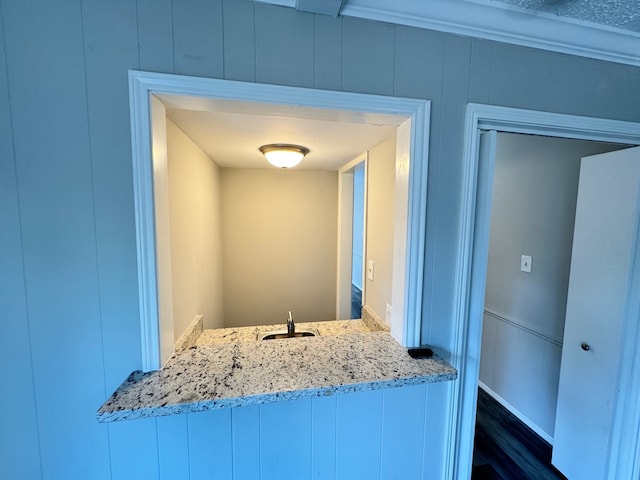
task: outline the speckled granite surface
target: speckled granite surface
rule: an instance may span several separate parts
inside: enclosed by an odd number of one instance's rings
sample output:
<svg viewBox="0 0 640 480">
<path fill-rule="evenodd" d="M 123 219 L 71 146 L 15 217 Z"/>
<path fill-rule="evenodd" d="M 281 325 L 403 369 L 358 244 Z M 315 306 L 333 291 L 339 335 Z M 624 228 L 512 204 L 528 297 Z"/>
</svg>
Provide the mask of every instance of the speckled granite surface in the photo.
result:
<svg viewBox="0 0 640 480">
<path fill-rule="evenodd" d="M 221 344 L 239 342 L 252 342 L 256 341 L 257 335 L 270 331 L 281 330 L 286 331 L 286 324 L 281 325 L 270 325 L 235 328 L 229 328 L 210 330 L 204 330 L 194 343 L 196 345 Z M 365 333 L 374 330 L 361 320 L 340 320 L 336 321 L 314 322 L 308 322 L 297 324 L 302 328 L 313 328 L 317 329 L 322 337 L 329 336 L 342 335 L 350 333 Z"/>
<path fill-rule="evenodd" d="M 176 351 L 182 350 L 189 347 L 194 345 L 203 332 L 203 315 L 198 315 L 191 323 L 180 337 L 175 343 L 174 347 Z"/>
<path fill-rule="evenodd" d="M 196 345 L 176 353 L 162 370 L 147 373 L 133 372 L 97 412 L 98 421 L 103 422 L 176 414 L 334 394 L 452 380 L 457 376 L 456 370 L 440 358 L 415 360 L 386 332 L 370 332 L 362 322 L 348 321 L 341 326 L 341 322 L 323 322 L 303 324 L 318 328 L 318 324 L 330 323 L 335 325 L 319 325 L 322 336 L 264 341 L 255 341 L 256 327 L 210 331 L 215 338 L 199 338 Z M 330 329 L 341 333 L 329 334 Z"/>
<path fill-rule="evenodd" d="M 390 331 L 390 327 L 383 320 L 379 318 L 371 308 L 367 305 L 363 305 L 361 313 L 362 315 L 362 322 L 368 327 L 370 331 Z"/>
</svg>

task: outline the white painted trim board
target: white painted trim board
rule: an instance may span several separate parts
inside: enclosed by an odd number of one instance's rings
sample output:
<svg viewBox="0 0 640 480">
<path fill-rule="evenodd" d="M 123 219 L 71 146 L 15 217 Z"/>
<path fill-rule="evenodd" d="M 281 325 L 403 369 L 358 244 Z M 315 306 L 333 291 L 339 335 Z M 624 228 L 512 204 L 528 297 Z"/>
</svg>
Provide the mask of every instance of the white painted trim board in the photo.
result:
<svg viewBox="0 0 640 480">
<path fill-rule="evenodd" d="M 484 302 L 484 278 L 478 278 L 477 272 L 486 271 L 488 251 L 486 245 L 490 220 L 486 205 L 478 206 L 485 198 L 477 192 L 486 192 L 491 176 L 480 178 L 480 170 L 478 149 L 480 130 L 494 130 L 609 142 L 631 145 L 640 145 L 640 124 L 635 123 L 475 104 L 467 104 L 463 158 L 463 179 L 454 300 L 454 338 L 451 346 L 453 366 L 459 370 L 459 380 L 452 388 L 449 433 L 449 444 L 458 445 L 448 454 L 456 480 L 469 479 L 471 472 L 482 328 L 482 317 Z M 637 401 L 640 391 L 640 378 L 637 374 L 640 368 L 640 329 L 637 321 L 640 310 L 640 289 L 630 289 L 625 331 L 625 345 L 619 354 L 627 360 L 619 374 L 619 385 L 624 387 L 617 401 L 618 406 L 612 435 L 613 445 L 608 479 L 629 478 L 639 465 L 638 430 L 640 426 L 640 412 Z M 640 238 L 635 244 L 635 263 L 631 286 L 640 284 Z"/>
</svg>

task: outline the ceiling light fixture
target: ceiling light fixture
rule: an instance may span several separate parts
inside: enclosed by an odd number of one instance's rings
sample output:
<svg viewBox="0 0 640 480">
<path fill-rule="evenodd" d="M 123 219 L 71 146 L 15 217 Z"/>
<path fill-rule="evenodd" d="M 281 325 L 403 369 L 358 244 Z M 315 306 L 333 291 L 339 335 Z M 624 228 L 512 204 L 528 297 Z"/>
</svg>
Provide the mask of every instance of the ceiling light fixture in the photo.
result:
<svg viewBox="0 0 640 480">
<path fill-rule="evenodd" d="M 264 145 L 259 148 L 260 151 L 271 164 L 279 168 L 285 169 L 294 167 L 300 163 L 304 156 L 308 154 L 310 150 L 307 148 L 302 146 L 287 144 L 270 144 L 268 145 Z"/>
</svg>

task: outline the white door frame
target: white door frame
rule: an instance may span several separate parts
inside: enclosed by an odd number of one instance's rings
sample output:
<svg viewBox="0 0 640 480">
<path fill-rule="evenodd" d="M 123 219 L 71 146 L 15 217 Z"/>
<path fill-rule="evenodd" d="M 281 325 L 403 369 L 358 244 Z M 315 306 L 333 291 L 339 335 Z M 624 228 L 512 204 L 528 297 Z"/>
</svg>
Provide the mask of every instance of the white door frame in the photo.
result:
<svg viewBox="0 0 640 480">
<path fill-rule="evenodd" d="M 488 241 L 491 204 L 487 199 L 491 192 L 492 182 L 493 158 L 490 165 L 481 165 L 479 158 L 479 135 L 481 130 L 489 130 L 635 145 L 640 145 L 640 124 L 618 121 L 468 103 L 466 112 L 460 223 L 459 228 L 454 306 L 454 333 L 451 348 L 452 362 L 459 372 L 459 379 L 452 388 L 449 432 L 450 446 L 449 458 L 453 479 L 468 480 L 471 474 L 482 330 L 485 281 L 488 258 Z M 640 238 L 635 241 L 635 257 L 627 304 L 627 314 L 624 321 L 625 343 L 620 354 L 624 359 L 618 379 L 620 390 L 611 438 L 612 445 L 608 479 L 637 478 L 640 471 L 640 406 L 637 400 L 640 396 Z"/>
<path fill-rule="evenodd" d="M 255 105 L 284 116 L 303 116 L 303 110 L 312 111 L 318 118 L 395 126 L 398 130 L 398 138 L 408 138 L 405 154 L 396 163 L 395 203 L 407 214 L 394 224 L 393 314 L 391 321 L 391 333 L 403 346 L 417 346 L 420 341 L 424 263 L 430 111 L 430 101 L 424 100 L 330 91 L 137 71 L 129 71 L 129 84 L 138 268 L 139 302 L 141 327 L 142 367 L 144 371 L 157 370 L 165 363 L 171 351 L 169 342 L 160 335 L 173 329 L 172 315 L 161 315 L 163 309 L 161 292 L 170 292 L 170 278 L 160 277 L 166 271 L 158 261 L 166 247 L 158 248 L 156 236 L 161 242 L 168 219 L 160 218 L 168 212 L 161 207 L 166 201 L 154 202 L 155 181 L 166 176 L 166 161 L 160 161 L 161 155 L 154 154 L 153 141 L 151 116 L 153 112 L 152 99 L 156 97 L 161 108 L 163 100 L 180 102 L 181 108 L 200 109 L 203 103 L 211 104 Z M 396 285 L 403 287 L 397 292 Z"/>
<path fill-rule="evenodd" d="M 367 173 L 369 152 L 367 151 L 341 167 L 338 173 L 338 223 L 337 272 L 336 319 L 351 319 L 351 295 L 353 252 L 352 244 L 353 240 L 354 172 L 355 167 L 364 162 L 365 176 L 365 190 L 364 194 L 365 210 L 365 217 L 363 223 L 363 267 L 362 278 L 365 279 L 364 262 L 366 258 L 366 222 L 367 188 Z M 365 283 L 363 279 L 362 292 L 362 302 L 365 303 Z"/>
</svg>

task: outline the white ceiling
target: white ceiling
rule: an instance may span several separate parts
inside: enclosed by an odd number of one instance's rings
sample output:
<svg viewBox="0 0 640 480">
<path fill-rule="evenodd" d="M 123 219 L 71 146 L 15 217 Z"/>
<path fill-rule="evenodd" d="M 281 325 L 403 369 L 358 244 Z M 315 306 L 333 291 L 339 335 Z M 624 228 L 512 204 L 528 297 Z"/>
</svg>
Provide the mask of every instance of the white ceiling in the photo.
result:
<svg viewBox="0 0 640 480">
<path fill-rule="evenodd" d="M 310 152 L 296 169 L 317 170 L 336 170 L 366 151 L 382 142 L 395 133 L 395 126 L 369 124 L 360 122 L 323 119 L 313 109 L 306 109 L 306 119 L 303 109 L 297 109 L 295 116 L 288 116 L 265 113 L 264 105 L 253 113 L 220 111 L 211 109 L 197 110 L 171 107 L 167 108 L 167 116 L 222 168 L 273 168 L 258 150 L 260 146 L 273 143 L 286 143 L 300 145 L 310 148 Z"/>
</svg>

